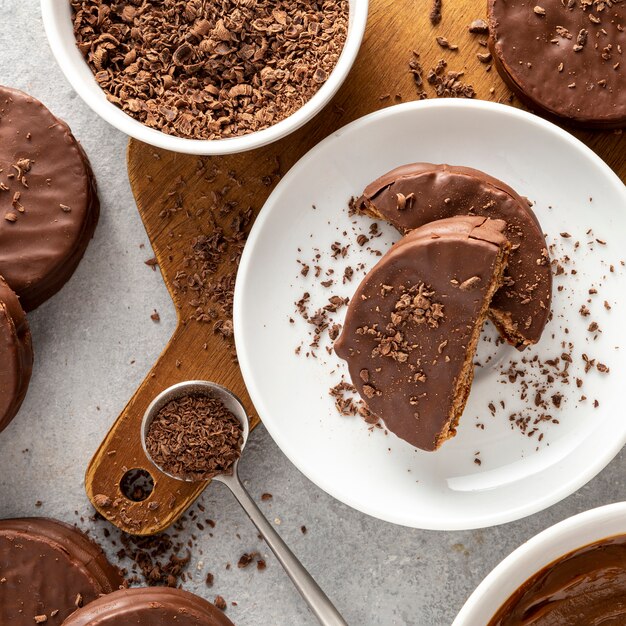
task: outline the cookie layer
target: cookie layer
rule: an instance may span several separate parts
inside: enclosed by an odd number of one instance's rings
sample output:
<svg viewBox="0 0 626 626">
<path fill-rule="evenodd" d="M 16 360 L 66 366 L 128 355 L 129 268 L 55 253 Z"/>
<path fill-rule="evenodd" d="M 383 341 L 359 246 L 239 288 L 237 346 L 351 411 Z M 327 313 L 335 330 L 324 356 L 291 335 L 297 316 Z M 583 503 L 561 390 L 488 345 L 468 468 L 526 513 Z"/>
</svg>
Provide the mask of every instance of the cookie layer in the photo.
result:
<svg viewBox="0 0 626 626">
<path fill-rule="evenodd" d="M 504 220 L 507 224 L 506 235 L 512 246 L 503 287 L 495 294 L 490 307 L 490 316 L 505 339 L 520 349 L 538 342 L 549 318 L 552 293 L 552 278 L 548 252 L 544 236 L 536 216 L 525 200 L 506 184 L 480 171 L 467 167 L 416 163 L 398 167 L 368 185 L 357 204 L 359 210 L 375 218 L 388 221 L 403 233 L 440 219 L 469 214 Z"/>
<path fill-rule="evenodd" d="M 74 613 L 62 625 L 64 626 L 233 626 L 232 622 L 218 609 L 206 600 L 183 590 L 158 587 L 152 588 L 137 588 L 121 590 L 103 597 Z"/>
<path fill-rule="evenodd" d="M 0 570 L 2 581 L 0 585 L 0 623 L 15 626 L 31 626 L 45 615 L 48 623 L 60 623 L 80 606 L 120 587 L 124 582 L 120 572 L 109 563 L 101 549 L 81 532 L 66 524 L 47 518 L 25 518 L 0 521 Z"/>
<path fill-rule="evenodd" d="M 20 298 L 23 308 L 27 311 L 34 309 L 58 291 L 69 279 L 78 265 L 93 234 L 99 215 L 99 207 L 94 178 L 86 156 L 67 125 L 53 115 L 41 102 L 18 90 L 0 86 L 0 273 Z"/>
<path fill-rule="evenodd" d="M 613 128 L 626 126 L 626 66 L 623 55 L 626 45 L 626 5 L 621 2 L 583 2 L 579 0 L 489 0 L 488 6 L 490 35 L 489 44 L 498 72 L 524 103 L 540 113 L 558 117 L 565 121 L 586 127 Z"/>
<path fill-rule="evenodd" d="M 506 225 L 503 221 L 474 216 L 460 216 L 434 222 L 412 231 L 390 249 L 364 278 L 350 302 L 341 335 L 335 343 L 336 354 L 347 361 L 352 381 L 372 412 L 382 419 L 389 430 L 416 447 L 426 450 L 435 450 L 447 439 L 454 435 L 468 396 L 473 378 L 473 357 L 490 301 L 501 282 L 510 246 L 503 233 Z"/>
<path fill-rule="evenodd" d="M 33 367 L 33 354 L 31 334 L 25 314 L 17 296 L 0 276 L 0 432 L 8 425 L 19 410 L 27 391 Z"/>
</svg>

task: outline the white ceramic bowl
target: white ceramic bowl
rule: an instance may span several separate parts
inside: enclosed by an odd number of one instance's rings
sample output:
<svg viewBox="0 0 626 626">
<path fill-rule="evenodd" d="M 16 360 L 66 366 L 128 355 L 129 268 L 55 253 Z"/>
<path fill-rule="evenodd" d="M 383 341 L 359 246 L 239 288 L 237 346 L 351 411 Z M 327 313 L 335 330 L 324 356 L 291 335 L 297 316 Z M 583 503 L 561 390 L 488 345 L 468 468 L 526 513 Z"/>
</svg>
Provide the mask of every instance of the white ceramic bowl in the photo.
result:
<svg viewBox="0 0 626 626">
<path fill-rule="evenodd" d="M 626 533 L 626 502 L 619 502 L 587 511 L 569 518 L 543 531 L 519 547 L 492 570 L 472 594 L 451 626 L 481 626 L 487 624 L 504 602 L 527 580 L 544 567 L 572 551 L 605 538 Z"/>
<path fill-rule="evenodd" d="M 99 115 L 113 126 L 130 136 L 154 146 L 176 152 L 200 155 L 219 155 L 243 152 L 274 142 L 289 134 L 309 121 L 330 101 L 346 78 L 358 53 L 366 26 L 369 0 L 349 0 L 350 9 L 348 34 L 346 42 L 337 64 L 327 80 L 313 97 L 302 107 L 286 119 L 266 129 L 245 135 L 217 140 L 194 140 L 169 135 L 148 127 L 128 115 L 115 105 L 108 101 L 76 45 L 71 18 L 70 4 L 68 0 L 41 0 L 43 22 L 52 51 L 67 79 L 82 99 Z"/>
</svg>

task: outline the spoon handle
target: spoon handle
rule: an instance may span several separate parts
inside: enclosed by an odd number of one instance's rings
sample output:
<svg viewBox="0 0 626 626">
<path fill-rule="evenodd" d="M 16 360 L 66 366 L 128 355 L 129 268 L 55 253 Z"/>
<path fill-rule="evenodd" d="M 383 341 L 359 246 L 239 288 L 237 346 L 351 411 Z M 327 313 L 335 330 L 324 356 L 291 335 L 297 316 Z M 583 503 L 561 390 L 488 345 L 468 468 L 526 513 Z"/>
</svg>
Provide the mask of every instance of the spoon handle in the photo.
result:
<svg viewBox="0 0 626 626">
<path fill-rule="evenodd" d="M 235 470 L 232 476 L 220 476 L 221 480 L 231 491 L 273 552 L 300 593 L 322 626 L 347 626 L 346 622 L 323 591 L 285 543 L 260 510 L 243 486 Z"/>
</svg>

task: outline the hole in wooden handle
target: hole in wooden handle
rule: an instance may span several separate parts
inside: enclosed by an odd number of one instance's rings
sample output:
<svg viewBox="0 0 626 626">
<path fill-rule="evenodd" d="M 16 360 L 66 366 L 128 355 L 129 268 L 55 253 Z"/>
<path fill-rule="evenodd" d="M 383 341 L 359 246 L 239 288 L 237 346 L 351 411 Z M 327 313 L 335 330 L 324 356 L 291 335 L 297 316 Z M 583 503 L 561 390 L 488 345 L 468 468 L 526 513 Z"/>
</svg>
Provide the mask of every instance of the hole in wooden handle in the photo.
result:
<svg viewBox="0 0 626 626">
<path fill-rule="evenodd" d="M 152 476 L 147 470 L 139 468 L 134 468 L 127 471 L 123 476 L 120 482 L 120 491 L 127 499 L 136 502 L 141 502 L 145 500 L 150 496 L 154 489 L 154 480 Z"/>
</svg>

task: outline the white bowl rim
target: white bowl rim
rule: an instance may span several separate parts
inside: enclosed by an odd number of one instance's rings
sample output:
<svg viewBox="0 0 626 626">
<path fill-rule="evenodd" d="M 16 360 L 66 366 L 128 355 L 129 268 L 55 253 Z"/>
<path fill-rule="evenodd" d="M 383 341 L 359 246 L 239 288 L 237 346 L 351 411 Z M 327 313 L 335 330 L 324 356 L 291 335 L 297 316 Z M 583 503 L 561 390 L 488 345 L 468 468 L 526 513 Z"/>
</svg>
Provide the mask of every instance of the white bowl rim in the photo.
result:
<svg viewBox="0 0 626 626">
<path fill-rule="evenodd" d="M 339 495 L 332 481 L 324 480 L 312 476 L 302 467 L 291 450 L 288 442 L 274 426 L 273 422 L 262 419 L 269 413 L 252 375 L 253 369 L 245 349 L 240 329 L 244 326 L 244 311 L 240 303 L 243 299 L 244 284 L 253 249 L 265 223 L 267 214 L 262 208 L 254 223 L 242 255 L 235 284 L 233 316 L 235 337 L 240 369 L 251 399 L 265 427 L 283 453 L 310 480 L 327 493 L 351 507 L 364 513 L 395 524 L 430 530 L 454 531 L 488 527 L 515 521 L 543 510 L 567 497 L 583 486 L 604 469 L 626 444 L 626 429 L 621 437 L 614 437 L 608 442 L 603 454 L 599 455 L 578 474 L 562 484 L 560 488 L 497 514 L 488 514 L 477 516 L 460 524 L 451 519 L 410 523 L 400 517 L 387 513 L 384 518 L 374 514 L 355 499 L 344 493 Z M 623 195 L 626 204 L 626 189 L 617 174 L 591 149 L 575 137 L 553 123 L 521 109 L 499 103 L 481 100 L 443 98 L 406 102 L 381 109 L 354 120 L 330 135 L 308 151 L 284 176 L 265 202 L 265 206 L 281 193 L 281 185 L 299 170 L 307 167 L 309 158 L 339 135 L 367 125 L 373 120 L 392 116 L 399 112 L 412 109 L 417 111 L 427 108 L 439 109 L 443 112 L 447 109 L 463 109 L 471 108 L 495 114 L 503 114 L 543 128 L 547 132 L 556 135 L 571 145 L 572 149 L 583 152 L 588 159 L 603 169 Z"/>
<path fill-rule="evenodd" d="M 542 555 L 544 549 L 559 538 L 595 525 L 599 522 L 618 519 L 626 520 L 626 502 L 617 502 L 585 511 L 565 519 L 551 526 L 537 534 L 521 545 L 499 563 L 482 581 L 470 596 L 453 622 L 451 626 L 473 626 L 474 612 L 480 608 L 485 596 L 502 578 L 516 570 L 520 559 L 529 555 L 537 556 L 537 566 L 535 574 L 555 560 L 577 549 L 620 533 L 606 534 L 599 533 L 595 539 L 581 541 L 579 545 L 572 544 L 572 548 L 566 549 L 561 555 L 546 560 Z M 506 597 L 499 606 L 490 607 L 493 615 L 506 601 Z M 530 575 L 519 581 L 519 587 L 534 574 Z M 626 522 L 622 533 L 626 534 Z"/>
<path fill-rule="evenodd" d="M 368 18 L 369 0 L 350 0 L 350 24 L 346 41 L 338 61 L 327 80 L 311 99 L 290 116 L 266 129 L 245 135 L 215 140 L 188 139 L 167 134 L 144 125 L 107 100 L 101 88 L 96 84 L 99 94 L 85 87 L 85 81 L 72 69 L 76 64 L 78 54 L 82 63 L 85 63 L 73 40 L 69 42 L 61 35 L 59 27 L 62 19 L 58 0 L 41 0 L 42 19 L 52 52 L 65 76 L 75 91 L 90 108 L 111 125 L 129 136 L 155 147 L 186 154 L 215 156 L 245 152 L 275 142 L 295 131 L 313 118 L 330 102 L 349 74 L 360 49 Z"/>
</svg>

